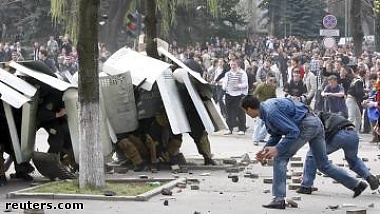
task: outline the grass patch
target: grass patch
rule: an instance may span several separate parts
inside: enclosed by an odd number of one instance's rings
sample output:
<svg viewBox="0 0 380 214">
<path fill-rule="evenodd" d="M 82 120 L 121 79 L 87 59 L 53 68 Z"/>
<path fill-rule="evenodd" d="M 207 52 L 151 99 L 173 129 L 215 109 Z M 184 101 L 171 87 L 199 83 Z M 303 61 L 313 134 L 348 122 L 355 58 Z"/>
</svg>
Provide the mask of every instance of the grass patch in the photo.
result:
<svg viewBox="0 0 380 214">
<path fill-rule="evenodd" d="M 61 181 L 53 182 L 24 191 L 24 192 L 29 193 L 43 193 L 66 194 L 79 194 L 100 195 L 104 195 L 104 191 L 112 191 L 116 193 L 116 196 L 135 196 L 144 193 L 153 189 L 159 187 L 155 185 L 150 185 L 150 182 L 138 182 L 122 183 L 106 182 L 106 187 L 102 189 L 98 189 L 87 187 L 83 189 L 79 189 L 79 184 L 78 180 L 73 180 L 71 181 Z M 162 186 L 165 183 L 161 183 Z"/>
</svg>

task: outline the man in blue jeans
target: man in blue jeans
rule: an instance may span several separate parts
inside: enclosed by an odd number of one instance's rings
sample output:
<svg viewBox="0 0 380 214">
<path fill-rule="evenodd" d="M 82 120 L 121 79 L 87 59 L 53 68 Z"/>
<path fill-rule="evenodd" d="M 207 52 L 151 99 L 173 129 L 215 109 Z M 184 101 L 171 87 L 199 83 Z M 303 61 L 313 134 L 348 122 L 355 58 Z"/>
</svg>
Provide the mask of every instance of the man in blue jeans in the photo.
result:
<svg viewBox="0 0 380 214">
<path fill-rule="evenodd" d="M 324 126 L 325 132 L 326 146 L 327 154 L 330 154 L 340 149 L 343 149 L 346 159 L 349 165 L 350 169 L 363 178 L 370 184 L 370 188 L 374 190 L 378 189 L 379 185 L 379 180 L 373 175 L 369 171 L 361 159 L 357 156 L 358 152 L 359 138 L 354 126 L 350 121 L 341 116 L 337 114 L 330 113 L 324 112 L 320 112 L 318 116 L 321 120 Z M 305 164 L 301 186 L 297 191 L 297 193 L 306 194 L 311 194 L 316 172 L 316 168 L 312 153 L 310 150 L 307 154 Z"/>
<path fill-rule="evenodd" d="M 246 114 L 253 118 L 260 117 L 264 122 L 270 137 L 264 148 L 255 155 L 258 161 L 274 158 L 272 193 L 274 197 L 271 202 L 263 207 L 274 209 L 285 209 L 286 185 L 286 179 L 287 165 L 291 157 L 307 142 L 309 142 L 310 149 L 316 163 L 317 168 L 322 172 L 328 175 L 342 184 L 349 189 L 354 191 L 353 197 L 359 196 L 367 187 L 366 183 L 351 176 L 344 170 L 330 163 L 327 156 L 323 125 L 318 117 L 310 113 L 307 106 L 300 102 L 287 98 L 276 98 L 270 99 L 264 102 L 260 102 L 256 97 L 249 95 L 243 98 L 241 102 L 241 106 L 244 110 Z"/>
</svg>

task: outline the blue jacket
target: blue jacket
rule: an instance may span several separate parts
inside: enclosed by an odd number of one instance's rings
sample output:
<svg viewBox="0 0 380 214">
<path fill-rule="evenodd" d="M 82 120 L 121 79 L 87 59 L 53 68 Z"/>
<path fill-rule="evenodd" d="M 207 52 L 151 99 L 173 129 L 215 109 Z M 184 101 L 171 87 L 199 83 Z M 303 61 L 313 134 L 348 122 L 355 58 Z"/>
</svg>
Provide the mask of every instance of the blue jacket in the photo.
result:
<svg viewBox="0 0 380 214">
<path fill-rule="evenodd" d="M 289 98 L 273 98 L 261 103 L 260 106 L 260 117 L 264 122 L 267 130 L 270 135 L 270 138 L 266 144 L 266 146 L 276 146 L 279 153 L 285 153 L 289 145 L 299 137 L 300 133 L 299 125 L 305 116 L 309 111 L 306 105 L 300 102 L 293 100 Z M 282 136 L 286 136 L 283 139 Z"/>
</svg>

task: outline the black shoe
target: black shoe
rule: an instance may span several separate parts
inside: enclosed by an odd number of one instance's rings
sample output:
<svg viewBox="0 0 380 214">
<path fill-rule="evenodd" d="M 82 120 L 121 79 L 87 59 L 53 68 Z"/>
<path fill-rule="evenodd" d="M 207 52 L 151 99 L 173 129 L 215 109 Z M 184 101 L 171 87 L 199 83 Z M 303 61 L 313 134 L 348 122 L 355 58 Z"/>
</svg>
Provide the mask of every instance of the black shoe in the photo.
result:
<svg viewBox="0 0 380 214">
<path fill-rule="evenodd" d="M 375 190 L 379 188 L 379 179 L 374 176 L 375 175 L 371 175 L 367 177 L 366 181 L 369 183 L 371 190 Z"/>
<path fill-rule="evenodd" d="M 7 184 L 7 180 L 5 175 L 1 175 L 0 178 L 0 187 L 6 185 Z"/>
<path fill-rule="evenodd" d="M 361 194 L 367 187 L 368 186 L 365 182 L 361 181 L 360 181 L 358 185 L 354 188 L 354 193 L 353 198 L 355 198 Z"/>
<path fill-rule="evenodd" d="M 266 205 L 261 205 L 265 208 L 274 209 L 285 209 L 285 200 L 277 201 L 274 200 L 272 201 L 268 204 Z"/>
<path fill-rule="evenodd" d="M 10 175 L 12 179 L 23 179 L 25 181 L 32 181 L 33 179 L 34 178 L 27 173 L 23 172 L 17 172 L 15 173 Z"/>
<path fill-rule="evenodd" d="M 312 188 L 310 187 L 303 187 L 301 186 L 296 192 L 300 194 L 311 194 L 312 192 Z"/>
<path fill-rule="evenodd" d="M 204 165 L 217 165 L 217 164 L 213 159 L 209 158 L 205 158 L 204 161 Z"/>
</svg>

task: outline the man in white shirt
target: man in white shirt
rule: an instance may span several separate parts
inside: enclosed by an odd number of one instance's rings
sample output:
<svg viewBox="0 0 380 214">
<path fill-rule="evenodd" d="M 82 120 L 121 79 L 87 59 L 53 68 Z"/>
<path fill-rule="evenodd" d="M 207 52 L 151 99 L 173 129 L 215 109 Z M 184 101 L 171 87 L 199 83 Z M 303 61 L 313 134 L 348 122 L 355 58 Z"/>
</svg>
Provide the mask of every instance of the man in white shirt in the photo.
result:
<svg viewBox="0 0 380 214">
<path fill-rule="evenodd" d="M 317 81 L 316 77 L 312 71 L 311 73 L 311 67 L 309 63 L 305 63 L 304 66 L 305 74 L 303 79 L 303 83 L 305 84 L 307 90 L 306 97 L 306 102 L 305 104 L 309 105 L 311 108 L 312 109 L 314 110 L 315 99 L 315 95 L 317 91 Z"/>
<path fill-rule="evenodd" d="M 224 134 L 231 135 L 237 119 L 238 125 L 239 130 L 238 135 L 244 135 L 246 130 L 246 117 L 244 111 L 240 107 L 240 101 L 244 96 L 248 94 L 248 80 L 247 75 L 238 65 L 238 60 L 231 60 L 230 63 L 231 70 L 226 73 L 225 78 L 223 82 L 223 88 L 226 92 L 225 103 L 226 101 L 227 119 L 227 123 L 229 130 Z"/>
</svg>

